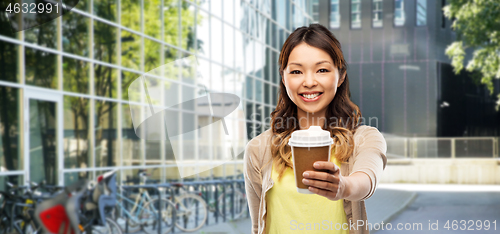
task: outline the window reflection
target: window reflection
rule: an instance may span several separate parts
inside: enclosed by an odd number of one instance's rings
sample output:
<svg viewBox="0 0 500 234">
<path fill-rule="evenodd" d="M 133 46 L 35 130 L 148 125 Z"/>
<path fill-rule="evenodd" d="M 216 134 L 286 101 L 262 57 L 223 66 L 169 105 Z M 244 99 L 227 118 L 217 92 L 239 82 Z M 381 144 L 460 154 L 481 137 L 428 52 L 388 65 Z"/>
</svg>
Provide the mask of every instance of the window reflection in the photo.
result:
<svg viewBox="0 0 500 234">
<path fill-rule="evenodd" d="M 58 84 L 57 69 L 57 55 L 47 52 L 40 50 L 32 49 L 28 47 L 25 47 L 25 58 L 26 84 L 31 85 L 42 87 L 46 88 L 57 89 Z"/>
<path fill-rule="evenodd" d="M 141 76 L 140 74 L 132 72 L 125 71 L 121 71 L 122 98 L 124 100 L 129 100 L 129 94 L 128 90 L 131 83 Z M 132 99 L 132 100 L 136 101 L 133 99 Z"/>
<path fill-rule="evenodd" d="M 24 35 L 25 41 L 31 43 L 48 48 L 57 49 L 57 28 L 56 19 L 29 29 L 24 30 Z"/>
<path fill-rule="evenodd" d="M 62 26 L 63 34 L 62 42 L 64 51 L 73 54 L 87 57 L 89 54 L 89 48 L 88 50 L 89 42 L 88 31 L 90 19 L 84 16 L 77 13 L 73 13 L 69 14 L 63 14 L 63 22 Z"/>
<path fill-rule="evenodd" d="M 122 161 L 124 166 L 141 165 L 142 160 L 141 139 L 136 136 L 134 128 L 131 114 L 140 115 L 140 106 L 134 105 L 123 104 L 122 107 Z M 131 108 L 138 110 L 131 112 Z M 140 118 L 138 115 L 134 118 Z"/>
<path fill-rule="evenodd" d="M 179 44 L 179 12 L 177 2 L 179 1 L 174 0 L 170 0 L 168 1 L 164 1 L 163 15 L 164 19 L 164 38 L 165 42 L 169 44 L 174 46 L 178 46 Z M 186 4 L 185 2 L 183 1 Z"/>
<path fill-rule="evenodd" d="M 427 0 L 417 0 L 416 9 L 416 15 L 417 21 L 416 19 L 417 26 L 425 26 L 427 22 Z"/>
<path fill-rule="evenodd" d="M 161 16 L 162 12 L 161 5 L 161 0 L 146 0 L 148 1 L 144 1 L 144 10 L 143 14 L 144 18 L 144 32 L 145 34 L 155 38 L 160 39 L 161 35 Z"/>
<path fill-rule="evenodd" d="M 94 14 L 104 19 L 114 22 L 116 22 L 117 16 L 117 0 L 105 0 L 107 1 L 99 0 L 94 0 L 93 3 L 94 3 L 93 10 Z"/>
<path fill-rule="evenodd" d="M 250 100 L 253 100 L 254 95 L 253 92 L 253 85 L 254 79 L 249 77 L 250 76 L 246 76 L 246 80 L 244 84 L 245 88 L 246 87 L 245 91 L 246 95 L 246 98 Z"/>
<path fill-rule="evenodd" d="M 97 21 L 94 21 L 94 58 L 98 60 L 112 64 L 116 63 L 116 35 L 117 29 L 108 24 Z"/>
<path fill-rule="evenodd" d="M 64 132 L 63 136 L 64 140 L 64 168 L 87 168 L 92 167 L 91 153 L 89 149 L 90 144 L 89 139 L 89 117 L 89 99 L 78 97 L 64 96 Z M 86 177 L 84 175 L 79 175 L 77 179 Z"/>
<path fill-rule="evenodd" d="M 141 15 L 140 0 L 123 0 L 120 2 L 121 8 L 121 24 L 126 27 L 139 32 L 141 29 L 140 30 L 141 25 L 140 21 Z"/>
<path fill-rule="evenodd" d="M 394 25 L 397 26 L 403 26 L 405 22 L 404 2 L 404 0 L 395 0 L 394 15 Z"/>
<path fill-rule="evenodd" d="M 144 60 L 145 72 L 147 72 L 159 67 L 161 67 L 160 66 L 161 44 L 156 41 L 155 41 L 148 39 L 144 39 Z"/>
<path fill-rule="evenodd" d="M 117 89 L 116 91 L 117 83 L 117 70 L 113 68 L 102 65 L 94 65 L 94 87 L 95 95 L 113 98 L 116 98 L 117 94 Z"/>
<path fill-rule="evenodd" d="M 372 26 L 375 27 L 382 27 L 383 25 L 383 4 L 382 0 L 373 0 L 372 5 Z"/>
<path fill-rule="evenodd" d="M 89 70 L 90 66 L 87 62 L 80 60 L 64 57 L 63 60 L 63 87 L 65 91 L 75 92 L 79 93 L 88 94 L 89 86 Z"/>
<path fill-rule="evenodd" d="M 140 71 L 141 69 L 141 54 L 138 52 L 141 51 L 141 37 L 134 33 L 128 31 L 122 30 L 121 33 L 121 65 L 135 70 Z"/>
<path fill-rule="evenodd" d="M 78 0 L 78 4 L 76 4 L 75 8 L 83 11 L 88 12 L 89 10 L 89 4 L 90 0 Z"/>
<path fill-rule="evenodd" d="M 361 0 L 351 0 L 351 28 L 361 28 Z"/>
<path fill-rule="evenodd" d="M 95 157 L 96 167 L 119 166 L 118 157 L 117 143 L 116 139 L 117 133 L 116 131 L 117 127 L 116 117 L 117 111 L 117 103 L 108 101 L 95 100 L 95 129 L 94 127 L 95 134 Z"/>
<path fill-rule="evenodd" d="M 2 69 L 0 69 L 0 80 L 13 82 L 16 83 L 19 81 L 18 64 L 19 61 L 18 56 L 18 50 L 19 46 L 5 41 L 0 41 L 0 66 L 2 66 Z M 6 28 L 0 27 L 0 31 Z"/>
<path fill-rule="evenodd" d="M 205 12 L 201 10 L 197 10 L 198 14 L 197 15 L 197 20 L 198 24 L 196 26 L 196 32 L 198 47 L 198 55 L 208 57 L 210 52 L 210 37 L 209 39 L 210 31 L 209 26 L 210 16 Z"/>
<path fill-rule="evenodd" d="M 23 168 L 21 151 L 19 150 L 20 144 L 20 136 L 19 121 L 20 117 L 19 112 L 19 94 L 18 89 L 4 86 L 0 86 L 0 162 L 0 168 L 7 171 L 20 170 Z"/>
</svg>

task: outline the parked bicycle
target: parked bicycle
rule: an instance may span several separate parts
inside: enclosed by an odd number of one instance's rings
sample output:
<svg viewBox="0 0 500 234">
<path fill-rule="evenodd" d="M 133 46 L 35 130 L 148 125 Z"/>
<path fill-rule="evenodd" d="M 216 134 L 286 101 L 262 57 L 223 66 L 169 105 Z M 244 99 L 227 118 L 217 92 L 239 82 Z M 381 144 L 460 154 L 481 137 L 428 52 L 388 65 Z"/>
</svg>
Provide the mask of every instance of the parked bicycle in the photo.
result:
<svg viewBox="0 0 500 234">
<path fill-rule="evenodd" d="M 172 197 L 170 194 L 166 194 L 168 200 L 169 198 L 175 204 L 176 210 L 176 219 L 175 226 L 181 230 L 187 232 L 193 232 L 199 230 L 205 224 L 208 214 L 207 205 L 205 201 L 201 196 L 201 192 L 196 191 L 192 192 L 189 192 L 184 189 L 184 185 L 181 183 L 170 183 L 171 186 L 178 189 L 178 194 Z"/>
<path fill-rule="evenodd" d="M 9 187 L 7 192 L 0 191 L 0 234 L 9 233 L 38 233 L 41 229 L 40 225 L 34 220 L 34 210 L 40 201 L 50 196 L 55 191 L 54 188 L 49 189 L 44 182 L 38 184 L 31 181 L 28 186 L 17 186 L 8 182 L 5 184 Z M 40 190 L 46 191 L 44 193 Z"/>
<path fill-rule="evenodd" d="M 39 204 L 35 210 L 35 217 L 42 226 L 46 233 L 66 233 L 70 234 L 89 233 L 114 233 L 121 234 L 122 230 L 116 222 L 107 216 L 113 211 L 115 204 L 116 194 L 116 178 L 115 171 L 111 171 L 98 177 L 96 186 L 90 186 L 87 180 L 81 180 L 69 186 L 65 187 L 63 191 L 57 194 L 52 198 L 44 201 Z"/>
<path fill-rule="evenodd" d="M 170 200 L 164 199 L 153 198 L 150 194 L 147 189 L 140 188 L 138 193 L 127 196 L 122 195 L 122 193 L 117 193 L 118 202 L 117 202 L 116 207 L 115 216 L 118 223 L 125 223 L 125 230 L 129 232 L 137 232 L 141 230 L 147 233 L 158 233 L 158 228 L 161 226 L 162 233 L 167 233 L 172 230 L 173 226 L 176 209 L 174 204 Z M 139 172 L 141 186 L 146 183 L 148 174 L 145 172 Z M 159 210 L 161 210 L 161 222 L 158 222 Z M 121 191 L 124 193 L 127 191 Z"/>
</svg>

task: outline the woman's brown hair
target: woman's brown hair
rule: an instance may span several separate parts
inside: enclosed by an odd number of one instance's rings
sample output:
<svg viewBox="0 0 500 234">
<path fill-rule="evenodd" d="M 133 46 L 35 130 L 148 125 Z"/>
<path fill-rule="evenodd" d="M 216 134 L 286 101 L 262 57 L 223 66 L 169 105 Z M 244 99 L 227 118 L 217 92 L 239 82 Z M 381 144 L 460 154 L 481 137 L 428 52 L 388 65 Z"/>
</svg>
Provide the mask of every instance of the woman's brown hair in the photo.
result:
<svg viewBox="0 0 500 234">
<path fill-rule="evenodd" d="M 342 82 L 330 104 L 327 106 L 325 125 L 323 129 L 330 131 L 332 139 L 334 137 L 335 152 L 334 157 L 340 162 L 345 162 L 349 158 L 353 151 L 354 145 L 353 136 L 356 129 L 359 125 L 361 114 L 359 107 L 350 100 L 350 95 L 348 78 L 347 73 L 347 64 L 342 53 L 340 43 L 328 29 L 319 24 L 312 24 L 308 27 L 304 26 L 296 29 L 287 39 L 283 45 L 279 58 L 279 71 L 282 78 L 284 77 L 283 72 L 287 65 L 289 56 L 293 49 L 298 45 L 304 42 L 309 45 L 320 49 L 329 54 L 339 74 L 339 82 Z M 278 166 L 277 170 L 279 173 L 278 179 L 280 179 L 286 167 L 293 167 L 291 160 L 291 149 L 288 142 L 292 132 L 296 130 L 300 130 L 297 117 L 297 106 L 291 100 L 287 94 L 285 86 L 281 78 L 280 89 L 276 108 L 271 114 L 271 126 L 274 136 L 272 139 L 271 149 L 274 165 Z"/>
</svg>

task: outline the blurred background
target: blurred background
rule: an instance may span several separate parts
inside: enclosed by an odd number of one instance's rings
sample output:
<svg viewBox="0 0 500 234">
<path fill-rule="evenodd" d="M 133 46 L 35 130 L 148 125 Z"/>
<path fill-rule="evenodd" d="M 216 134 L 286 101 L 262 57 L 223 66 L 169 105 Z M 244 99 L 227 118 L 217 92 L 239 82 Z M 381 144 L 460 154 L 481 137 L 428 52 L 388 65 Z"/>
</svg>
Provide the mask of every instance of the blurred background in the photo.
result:
<svg viewBox="0 0 500 234">
<path fill-rule="evenodd" d="M 499 138 L 500 130 L 500 113 L 496 110 L 500 88 L 499 35 L 500 8 L 491 1 L 476 2 L 441 0 L 226 0 L 222 1 L 184 0 L 80 0 L 72 11 L 48 23 L 16 33 L 12 32 L 6 13 L 0 13 L 0 191 L 7 183 L 24 184 L 28 181 L 45 181 L 50 184 L 65 185 L 82 178 L 93 179 L 110 169 L 118 169 L 118 182 L 135 181 L 140 170 L 157 168 L 149 178 L 157 182 L 205 180 L 238 177 L 242 172 L 243 149 L 249 140 L 269 128 L 269 115 L 275 108 L 279 87 L 278 57 L 283 43 L 294 29 L 314 23 L 326 25 L 340 41 L 348 64 L 351 98 L 361 109 L 364 123 L 378 128 L 385 136 L 388 146 L 388 165 L 381 179 L 383 183 L 458 184 L 500 184 Z M 235 151 L 239 154 L 230 162 L 187 178 L 180 178 L 178 170 L 193 170 L 197 160 L 221 160 L 229 151 L 200 142 L 196 134 L 187 135 L 177 143 L 183 150 L 175 164 L 171 142 L 139 139 L 134 132 L 127 89 L 132 82 L 144 73 L 168 63 L 194 54 L 204 66 L 205 82 L 209 92 L 224 92 L 239 95 L 241 102 L 232 118 L 236 122 L 232 128 L 240 136 Z M 181 71 L 173 75 L 154 77 L 170 98 L 158 104 L 165 107 L 201 96 L 205 88 L 198 80 Z M 188 129 L 205 120 L 193 113 L 179 111 L 177 119 L 179 127 Z M 214 125 L 207 134 L 221 134 L 220 127 Z"/>
</svg>

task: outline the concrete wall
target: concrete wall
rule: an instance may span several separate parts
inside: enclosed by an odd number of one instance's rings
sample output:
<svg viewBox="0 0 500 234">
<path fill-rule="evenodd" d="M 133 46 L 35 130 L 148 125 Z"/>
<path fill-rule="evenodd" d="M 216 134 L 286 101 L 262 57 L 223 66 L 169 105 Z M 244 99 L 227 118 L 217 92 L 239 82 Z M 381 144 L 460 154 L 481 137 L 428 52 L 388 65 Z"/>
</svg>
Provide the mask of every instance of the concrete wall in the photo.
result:
<svg viewBox="0 0 500 234">
<path fill-rule="evenodd" d="M 389 160 L 384 172 L 380 180 L 381 183 L 417 183 L 460 184 L 500 184 L 500 159 L 472 159 L 416 159 L 394 160 Z"/>
</svg>

